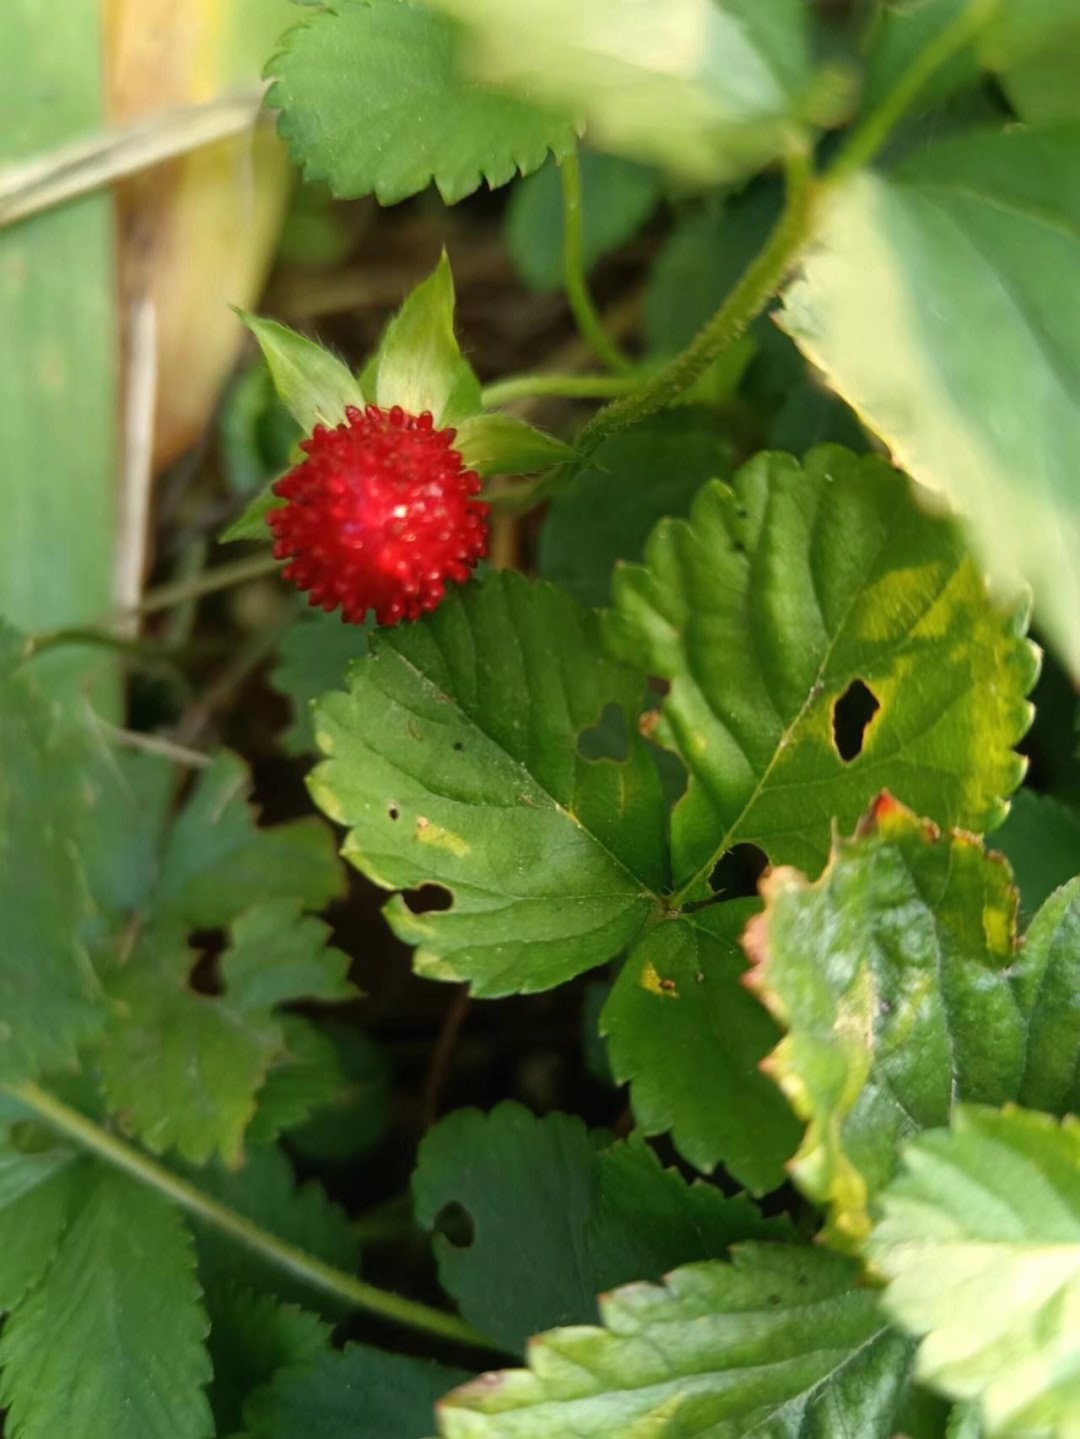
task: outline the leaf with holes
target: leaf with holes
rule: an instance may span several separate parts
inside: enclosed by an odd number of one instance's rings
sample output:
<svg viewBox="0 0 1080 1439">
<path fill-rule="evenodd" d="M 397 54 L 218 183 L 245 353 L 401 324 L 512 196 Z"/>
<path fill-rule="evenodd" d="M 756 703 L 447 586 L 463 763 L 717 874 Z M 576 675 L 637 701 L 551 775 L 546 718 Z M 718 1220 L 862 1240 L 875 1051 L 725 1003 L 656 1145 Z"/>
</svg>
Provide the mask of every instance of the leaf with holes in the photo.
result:
<svg viewBox="0 0 1080 1439">
<path fill-rule="evenodd" d="M 423 621 L 375 634 L 370 654 L 350 668 L 348 693 L 327 695 L 315 708 L 315 734 L 327 759 L 309 777 L 310 792 L 329 816 L 350 829 L 342 853 L 375 882 L 390 890 L 440 884 L 451 896 L 450 908 L 416 913 L 399 895 L 384 910 L 395 934 L 416 946 L 415 969 L 432 977 L 470 981 L 476 994 L 491 995 L 548 988 L 621 952 L 658 908 L 657 891 L 667 880 L 664 810 L 657 773 L 642 739 L 630 732 L 624 760 L 584 758 L 578 747 L 581 733 L 597 723 L 608 704 L 636 718 L 645 677 L 603 656 L 596 617 L 560 591 L 503 570 L 456 592 Z"/>
<path fill-rule="evenodd" d="M 325 180 L 339 196 L 354 197 L 373 192 L 384 206 L 419 192 L 434 180 L 446 204 L 454 203 L 476 190 L 484 179 L 493 188 L 540 166 L 550 150 L 564 156 L 574 144 L 574 129 L 564 113 L 471 83 L 458 72 L 459 31 L 449 20 L 410 0 L 343 0 L 331 10 L 321 11 L 287 32 L 267 72 L 274 78 L 266 102 L 280 110 L 279 129 L 309 180 Z"/>
<path fill-rule="evenodd" d="M 896 1431 L 892 1420 L 905 1387 L 913 1345 L 883 1322 L 872 1291 L 855 1287 L 856 1272 L 850 1263 L 822 1249 L 749 1243 L 734 1249 L 731 1263 L 715 1261 L 676 1268 L 661 1286 L 634 1284 L 604 1297 L 599 1304 L 603 1328 L 581 1326 L 540 1335 L 529 1346 L 530 1368 L 486 1375 L 447 1396 L 439 1406 L 440 1433 L 447 1439 L 544 1439 L 570 1433 L 583 1439 L 628 1439 L 649 1433 L 729 1439 L 739 1435 L 850 1434 L 865 1439 L 886 1439 Z"/>
<path fill-rule="evenodd" d="M 953 524 L 923 512 L 904 477 L 878 458 L 827 445 L 811 452 L 802 466 L 787 455 L 763 454 L 739 470 L 729 487 L 715 482 L 699 492 L 688 521 L 664 521 L 646 547 L 645 565 L 617 568 L 605 634 L 612 653 L 643 664 L 671 685 L 653 737 L 677 752 L 691 774 L 686 793 L 672 814 L 672 867 L 681 898 L 710 898 L 707 877 L 720 857 L 736 843 L 753 843 L 775 864 L 795 864 L 815 874 L 826 860 L 833 824 L 849 829 L 883 786 L 941 824 L 986 831 L 1001 820 L 1024 766 L 1012 749 L 1031 721 L 1026 697 L 1037 671 L 1036 651 L 1022 636 L 1026 614 L 996 609 Z M 878 708 L 861 735 L 846 709 L 865 689 Z"/>
<path fill-rule="evenodd" d="M 732 1242 L 783 1235 L 785 1221 L 767 1221 L 745 1197 L 726 1198 L 716 1189 L 700 1183 L 688 1185 L 675 1170 L 665 1170 L 640 1136 L 606 1146 L 602 1135 L 589 1133 L 578 1118 L 557 1112 L 538 1119 L 519 1104 L 502 1103 L 489 1114 L 460 1108 L 429 1130 L 421 1144 L 412 1183 L 418 1223 L 439 1230 L 447 1214 L 468 1225 L 468 1237 L 438 1231 L 434 1239 L 440 1279 L 469 1322 L 510 1351 L 521 1352 L 530 1334 L 553 1326 L 598 1321 L 597 1294 L 633 1279 L 654 1281 L 679 1263 L 724 1256 Z"/>
<path fill-rule="evenodd" d="M 781 1036 L 775 1023 L 742 984 L 747 962 L 737 940 L 747 920 L 759 907 L 755 900 L 720 903 L 649 929 L 628 957 L 601 1014 L 600 1031 L 606 1035 L 612 1072 L 620 1082 L 629 1081 L 635 1121 L 649 1134 L 669 1132 L 680 1155 L 705 1172 L 722 1162 L 733 1177 L 757 1194 L 777 1188 L 786 1178 L 784 1166 L 798 1146 L 802 1129 L 776 1087 L 760 1072 L 759 1065 Z"/>
<path fill-rule="evenodd" d="M 945 1123 L 955 1099 L 999 1104 L 1018 1095 L 1027 1063 L 1029 1002 L 1013 974 L 1019 946 L 1015 928 L 1017 896 L 1006 864 L 965 833 L 943 834 L 884 795 L 853 838 L 837 842 L 826 871 L 814 885 L 789 867 L 776 869 L 762 882 L 766 910 L 749 924 L 743 942 L 756 967 L 751 984 L 788 1032 L 768 1060 L 768 1068 L 808 1128 L 791 1169 L 806 1194 L 831 1210 L 830 1229 L 837 1244 L 855 1245 L 868 1234 L 873 1201 L 895 1172 L 899 1143 L 920 1129 Z"/>
<path fill-rule="evenodd" d="M 904 1167 L 882 1196 L 884 1213 L 868 1245 L 874 1264 L 889 1280 L 883 1303 L 894 1320 L 921 1338 L 915 1370 L 926 1383 L 954 1398 L 978 1402 L 985 1430 L 986 1435 L 1072 1435 L 1080 1430 L 1080 1391 L 1075 1374 L 1080 1328 L 1080 1125 L 1069 1117 L 1060 1126 L 1046 1115 L 1010 1109 L 1000 1113 L 962 1105 L 953 1113 L 950 1129 L 923 1134 L 904 1147 Z"/>
<path fill-rule="evenodd" d="M 98 1060 L 107 1101 L 145 1146 L 157 1153 L 175 1149 L 185 1158 L 201 1164 L 216 1150 L 231 1164 L 240 1159 L 245 1129 L 255 1115 L 258 1093 L 275 1066 L 288 1060 L 285 1032 L 275 1010 L 280 1003 L 299 998 L 346 999 L 354 993 L 345 981 L 347 957 L 325 946 L 329 926 L 301 912 L 300 900 L 268 899 L 239 915 L 229 929 L 229 944 L 219 959 L 221 993 L 199 992 L 191 982 L 200 955 L 189 946 L 189 931 L 178 920 L 160 919 L 143 931 L 126 961 L 105 978 L 116 1013 L 100 1044 Z"/>
<path fill-rule="evenodd" d="M 205 1439 L 213 1425 L 204 1389 L 211 1371 L 204 1343 L 207 1326 L 195 1277 L 192 1240 L 180 1212 L 149 1189 L 95 1163 L 80 1189 L 80 1203 L 40 1280 L 6 1318 L 0 1338 L 0 1397 L 13 1433 L 26 1436 L 79 1435 L 83 1439 L 137 1439 L 166 1434 L 177 1439 Z"/>
</svg>

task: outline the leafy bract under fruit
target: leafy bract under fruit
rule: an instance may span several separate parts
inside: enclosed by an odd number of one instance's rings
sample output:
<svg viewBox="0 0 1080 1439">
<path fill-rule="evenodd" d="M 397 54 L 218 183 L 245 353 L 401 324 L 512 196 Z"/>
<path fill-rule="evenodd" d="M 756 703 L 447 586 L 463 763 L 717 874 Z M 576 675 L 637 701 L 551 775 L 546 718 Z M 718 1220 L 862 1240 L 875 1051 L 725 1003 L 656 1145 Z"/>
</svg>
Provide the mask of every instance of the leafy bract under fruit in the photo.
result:
<svg viewBox="0 0 1080 1439">
<path fill-rule="evenodd" d="M 617 567 L 605 634 L 611 652 L 660 676 L 670 684 L 653 737 L 677 752 L 691 775 L 686 793 L 672 814 L 672 863 L 680 898 L 709 898 L 708 876 L 719 858 L 736 843 L 753 843 L 774 863 L 792 863 L 815 873 L 825 861 L 833 825 L 852 827 L 876 791 L 885 786 L 939 823 L 986 831 L 1000 821 L 1024 767 L 1012 749 L 1031 721 L 1026 695 L 1037 673 L 1036 651 L 1022 636 L 1025 613 L 996 609 L 953 524 L 921 510 L 905 477 L 878 458 L 823 445 L 800 464 L 784 454 L 762 454 L 742 468 L 729 485 L 707 484 L 695 501 L 688 521 L 662 521 L 646 546 L 645 565 Z M 853 752 L 844 753 L 840 731 L 844 703 L 861 685 L 877 707 Z"/>
<path fill-rule="evenodd" d="M 600 1299 L 603 1328 L 575 1327 L 539 1336 L 529 1346 L 530 1369 L 485 1375 L 447 1396 L 437 1408 L 441 1434 L 448 1439 L 550 1439 L 554 1434 L 613 1439 L 664 1433 L 724 1439 L 753 1434 L 858 1434 L 861 1439 L 883 1439 L 892 1434 L 896 1401 L 905 1386 L 912 1345 L 884 1324 L 871 1290 L 854 1288 L 855 1271 L 847 1261 L 820 1249 L 750 1243 L 734 1248 L 731 1262 L 715 1261 L 681 1267 L 668 1275 L 664 1285 L 633 1284 Z"/>
<path fill-rule="evenodd" d="M 459 30 L 448 19 L 411 0 L 344 0 L 289 30 L 267 71 L 274 77 L 267 102 L 282 111 L 278 127 L 308 179 L 325 181 L 342 197 L 374 193 L 383 205 L 393 204 L 435 183 L 447 204 L 462 199 L 485 181 L 494 188 L 541 165 L 550 149 L 562 156 L 574 145 L 574 131 L 565 113 L 472 84 L 458 72 Z"/>
<path fill-rule="evenodd" d="M 607 658 L 600 648 L 597 618 L 554 587 L 533 585 L 511 572 L 495 572 L 453 595 L 420 623 L 373 635 L 371 653 L 351 666 L 348 693 L 327 695 L 315 708 L 314 728 L 326 760 L 310 776 L 311 794 L 328 815 L 350 829 L 342 852 L 375 882 L 392 890 L 437 884 L 450 893 L 450 908 L 421 910 L 396 897 L 384 911 L 396 934 L 417 946 L 416 969 L 435 978 L 468 979 L 478 995 L 548 988 L 619 953 L 657 908 L 656 892 L 667 880 L 662 799 L 656 771 L 643 741 L 630 729 L 626 760 L 585 759 L 578 738 L 614 704 L 631 727 L 640 707 L 645 678 Z"/>
<path fill-rule="evenodd" d="M 978 1400 L 987 1435 L 1069 1435 L 1080 1430 L 1080 1395 L 1075 1360 L 1080 1343 L 1080 1127 L 1073 1117 L 1058 1125 L 1047 1115 L 1011 1109 L 999 1112 L 960 1105 L 952 1115 L 950 1129 L 923 1134 L 904 1147 L 904 1168 L 883 1194 L 883 1216 L 868 1245 L 873 1263 L 891 1280 L 884 1294 L 884 1307 L 898 1323 L 923 1338 L 915 1361 L 918 1377 L 952 1398 Z"/>
</svg>

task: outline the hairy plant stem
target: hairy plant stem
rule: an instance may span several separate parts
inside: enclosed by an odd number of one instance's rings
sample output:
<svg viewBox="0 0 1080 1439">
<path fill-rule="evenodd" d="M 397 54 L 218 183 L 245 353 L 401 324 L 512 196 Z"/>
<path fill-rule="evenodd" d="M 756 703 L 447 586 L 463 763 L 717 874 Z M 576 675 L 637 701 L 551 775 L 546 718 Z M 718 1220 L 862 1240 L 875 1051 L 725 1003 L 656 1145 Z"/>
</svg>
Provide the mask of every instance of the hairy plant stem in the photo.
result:
<svg viewBox="0 0 1080 1439">
<path fill-rule="evenodd" d="M 481 399 L 484 409 L 491 409 L 523 399 L 536 397 L 605 399 L 630 393 L 641 385 L 640 377 L 632 375 L 537 373 L 525 373 L 494 382 L 482 390 Z"/>
<path fill-rule="evenodd" d="M 319 1289 L 361 1309 L 406 1326 L 475 1347 L 498 1351 L 498 1346 L 456 1316 L 376 1288 L 328 1264 L 272 1234 L 207 1195 L 131 1145 L 113 1135 L 30 1081 L 0 1085 L 0 1091 L 21 1103 L 49 1127 L 150 1188 L 201 1221 L 213 1227 L 271 1263 Z"/>
<path fill-rule="evenodd" d="M 572 314 L 581 334 L 602 361 L 614 371 L 625 374 L 633 370 L 633 362 L 618 349 L 605 330 L 588 291 L 584 273 L 582 247 L 582 208 L 580 166 L 576 151 L 572 151 L 562 160 L 560 168 L 564 214 L 563 266 L 565 290 Z"/>
<path fill-rule="evenodd" d="M 809 155 L 800 151 L 786 157 L 786 198 L 784 208 L 770 237 L 720 307 L 685 350 L 654 378 L 627 394 L 611 401 L 592 418 L 573 443 L 584 454 L 592 453 L 606 436 L 632 425 L 665 408 L 678 399 L 733 342 L 741 336 L 779 288 L 810 234 L 814 209 L 820 188 Z"/>
</svg>

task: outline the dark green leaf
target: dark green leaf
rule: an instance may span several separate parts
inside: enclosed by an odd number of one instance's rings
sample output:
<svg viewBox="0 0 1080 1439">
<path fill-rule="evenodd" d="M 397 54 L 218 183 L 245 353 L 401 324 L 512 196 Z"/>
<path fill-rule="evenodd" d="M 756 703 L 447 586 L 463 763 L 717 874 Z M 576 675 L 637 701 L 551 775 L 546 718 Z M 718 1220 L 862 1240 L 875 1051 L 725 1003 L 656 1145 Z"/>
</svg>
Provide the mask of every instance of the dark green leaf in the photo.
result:
<svg viewBox="0 0 1080 1439">
<path fill-rule="evenodd" d="M 241 372 L 224 397 L 218 420 L 222 466 L 230 491 L 237 496 L 249 496 L 289 467 L 290 455 L 304 433 L 277 394 L 269 368 L 265 361 L 257 361 Z"/>
<path fill-rule="evenodd" d="M 457 68 L 458 32 L 448 20 L 409 0 L 343 0 L 290 30 L 267 70 L 274 78 L 267 101 L 282 111 L 278 127 L 308 179 L 326 181 L 339 196 L 352 197 L 373 192 L 384 206 L 421 191 L 433 180 L 447 204 L 462 199 L 486 180 L 493 188 L 538 167 L 550 151 L 565 155 L 574 143 L 573 129 L 564 116 L 526 101 L 482 88 L 461 77 Z"/>
<path fill-rule="evenodd" d="M 605 254 L 630 239 L 645 222 L 661 198 L 658 173 L 637 163 L 585 150 L 580 157 L 582 197 L 582 264 L 587 271 Z M 525 283 L 538 290 L 557 290 L 563 283 L 564 216 L 561 179 L 556 161 L 550 160 L 541 169 L 518 183 L 512 190 L 505 217 L 506 239 L 509 256 Z"/>
<path fill-rule="evenodd" d="M 557 1325 L 597 1322 L 597 1294 L 631 1279 L 657 1280 L 675 1264 L 725 1255 L 729 1244 L 776 1231 L 747 1199 L 729 1199 L 704 1184 L 687 1185 L 674 1170 L 665 1170 L 641 1138 L 600 1149 L 601 1137 L 589 1134 L 579 1119 L 558 1112 L 538 1119 L 520 1105 L 505 1102 L 488 1114 L 460 1108 L 430 1130 L 421 1145 L 412 1184 L 419 1224 L 438 1231 L 448 1210 L 469 1227 L 469 1242 L 437 1231 L 434 1243 L 442 1286 L 455 1298 L 465 1319 L 510 1351 L 520 1352 L 530 1334 Z"/>
<path fill-rule="evenodd" d="M 1009 1095 L 1029 1107 L 1060 1114 L 1080 1108 L 1080 886 L 1080 879 L 1075 879 L 1049 896 L 1029 926 L 1016 967 L 1016 990 L 1028 1019 L 1026 1063 L 1018 1091 Z"/>
<path fill-rule="evenodd" d="M 706 879 L 720 856 L 737 843 L 757 844 L 773 863 L 795 863 L 816 874 L 827 856 L 832 826 L 850 827 L 883 785 L 939 822 L 982 830 L 999 821 L 1023 768 L 1012 748 L 1031 721 L 1026 696 L 1037 673 L 1036 651 L 1022 636 L 1024 614 L 998 611 L 951 523 L 920 510 L 907 480 L 880 459 L 829 446 L 810 452 L 802 466 L 786 455 L 762 454 L 738 471 L 730 487 L 714 482 L 699 492 L 688 521 L 662 521 L 647 544 L 645 566 L 617 568 L 605 634 L 613 654 L 638 662 L 670 683 L 654 738 L 677 752 L 691 773 L 687 791 L 672 815 L 672 867 L 684 898 L 709 898 Z M 841 735 L 838 717 L 853 691 L 876 707 L 863 733 Z"/>
<path fill-rule="evenodd" d="M 912 1133 L 945 1122 L 956 1099 L 998 1104 L 1017 1095 L 1026 1062 L 1026 1005 L 1014 986 L 1016 895 L 1007 866 L 966 833 L 942 834 L 884 795 L 854 838 L 836 843 L 828 867 L 815 885 L 790 868 L 774 869 L 762 883 L 767 908 L 746 930 L 744 945 L 757 966 L 752 985 L 788 1031 L 767 1064 L 800 1117 L 810 1122 L 791 1172 L 810 1197 L 831 1209 L 831 1232 L 838 1243 L 852 1245 L 867 1235 L 872 1202 L 896 1170 L 898 1143 Z"/>
<path fill-rule="evenodd" d="M 356 1158 L 374 1147 L 381 1139 L 388 1125 L 391 1096 L 391 1067 L 386 1052 L 356 1027 L 330 1026 L 327 1033 L 345 1080 L 324 1106 L 314 1112 L 304 1124 L 289 1131 L 289 1149 L 305 1158 L 328 1161 L 342 1161 Z"/>
<path fill-rule="evenodd" d="M 785 1101 L 758 1067 L 780 1036 L 775 1023 L 742 984 L 747 964 L 737 939 L 758 903 L 752 900 L 723 903 L 651 928 L 630 954 L 601 1015 L 601 1031 L 607 1035 L 612 1069 L 618 1081 L 630 1081 L 634 1116 L 647 1134 L 670 1131 L 680 1154 L 706 1172 L 721 1161 L 734 1177 L 756 1194 L 775 1189 L 785 1179 L 784 1165 L 798 1146 L 801 1130 Z"/>
<path fill-rule="evenodd" d="M 6 1139 L 0 1143 L 0 1314 L 13 1309 L 38 1282 L 53 1258 L 66 1229 L 80 1188 L 85 1184 L 89 1168 L 70 1148 L 56 1147 L 40 1151 L 23 1152 Z"/>
<path fill-rule="evenodd" d="M 264 1081 L 256 1095 L 257 1109 L 245 1132 L 245 1140 L 254 1146 L 271 1143 L 283 1132 L 292 1131 L 314 1114 L 335 1103 L 347 1089 L 347 1081 L 342 1071 L 335 1046 L 313 1022 L 298 1014 L 282 1013 L 279 1018 L 283 1047 L 271 1062 Z"/>
<path fill-rule="evenodd" d="M 368 637 L 375 624 L 371 613 L 362 626 L 343 623 L 338 615 L 328 615 L 306 606 L 300 617 L 285 631 L 278 645 L 278 664 L 269 676 L 273 687 L 292 702 L 293 723 L 282 739 L 290 754 L 308 754 L 316 749 L 310 711 L 315 701 L 328 691 L 342 688 L 347 667 L 351 661 L 367 651 Z"/>
<path fill-rule="evenodd" d="M 144 1439 L 153 1434 L 174 1439 L 205 1439 L 213 1426 L 203 1387 L 211 1376 L 204 1341 L 208 1329 L 195 1278 L 192 1242 L 181 1213 L 147 1188 L 114 1171 L 96 1167 L 81 1192 L 82 1202 L 41 1281 L 6 1318 L 0 1338 L 0 1402 L 8 1407 L 7 1424 L 23 1439 Z"/>
<path fill-rule="evenodd" d="M 1052 797 L 1022 789 L 1014 796 L 1006 822 L 993 832 L 993 848 L 1003 853 L 1009 862 L 1020 894 L 1020 914 L 1026 919 L 1034 915 L 1057 887 L 1080 874 L 1080 817 L 1075 810 Z"/>
<path fill-rule="evenodd" d="M 331 1327 L 316 1315 L 265 1294 L 258 1294 L 230 1282 L 212 1286 L 205 1297 L 210 1321 L 209 1350 L 214 1374 L 208 1392 L 219 1436 L 234 1435 L 243 1427 L 243 1404 L 250 1394 L 273 1380 L 280 1369 L 317 1364 L 329 1348 Z"/>
<path fill-rule="evenodd" d="M 543 1439 L 572 1434 L 579 1439 L 632 1439 L 645 1434 L 677 1434 L 688 1439 L 738 1439 L 742 1436 L 857 1436 L 861 1439 L 889 1439 L 899 1398 L 905 1389 L 912 1345 L 883 1324 L 872 1291 L 854 1287 L 855 1270 L 843 1260 L 821 1249 L 748 1244 L 735 1248 L 731 1264 L 716 1261 L 677 1268 L 660 1287 L 636 1283 L 601 1300 L 602 1329 L 578 1327 L 542 1335 L 529 1346 L 530 1369 L 483 1376 L 443 1399 L 438 1416 L 445 1439 Z"/>
<path fill-rule="evenodd" d="M 317 804 L 350 830 L 342 852 L 378 884 L 395 890 L 436 883 L 450 892 L 451 908 L 416 912 L 398 896 L 384 911 L 398 936 L 418 946 L 417 971 L 442 979 L 469 979 L 479 995 L 545 989 L 615 955 L 634 937 L 656 904 L 655 890 L 666 878 L 663 807 L 657 775 L 643 741 L 631 733 L 626 761 L 583 759 L 577 738 L 611 704 L 636 717 L 644 677 L 607 660 L 600 649 L 597 618 L 554 587 L 535 585 L 506 570 L 450 595 L 430 617 L 374 636 L 371 654 L 351 667 L 348 694 L 328 694 L 315 708 L 315 730 L 327 759 L 308 780 Z"/>
</svg>

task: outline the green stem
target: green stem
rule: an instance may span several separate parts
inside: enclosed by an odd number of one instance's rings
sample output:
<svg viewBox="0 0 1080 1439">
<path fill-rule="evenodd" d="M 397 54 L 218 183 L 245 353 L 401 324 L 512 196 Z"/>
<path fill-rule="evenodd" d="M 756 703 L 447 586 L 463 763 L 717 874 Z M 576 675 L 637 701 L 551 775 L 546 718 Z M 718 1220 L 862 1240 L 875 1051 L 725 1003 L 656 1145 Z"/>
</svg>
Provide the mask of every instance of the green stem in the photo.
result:
<svg viewBox="0 0 1080 1439">
<path fill-rule="evenodd" d="M 997 8 L 998 0 L 972 0 L 952 22 L 942 28 L 917 55 L 882 102 L 856 126 L 826 172 L 826 178 L 831 182 L 846 176 L 870 163 L 895 127 L 917 98 L 935 72 L 970 42 Z"/>
<path fill-rule="evenodd" d="M 0 1090 L 22 1103 L 51 1128 L 157 1192 L 198 1219 L 215 1228 L 263 1258 L 328 1294 L 391 1321 L 472 1346 L 497 1351 L 499 1347 L 456 1316 L 375 1288 L 280 1239 L 210 1197 L 130 1145 L 112 1135 L 29 1080 L 0 1086 Z"/>
<path fill-rule="evenodd" d="M 148 591 L 139 604 L 120 614 L 147 614 L 156 612 L 229 587 L 278 572 L 285 562 L 266 554 L 262 554 L 217 566 L 195 577 Z"/>
<path fill-rule="evenodd" d="M 616 372 L 625 374 L 633 370 L 633 363 L 618 348 L 606 333 L 587 288 L 583 264 L 582 241 L 582 212 L 580 167 L 576 151 L 571 151 L 561 162 L 562 191 L 564 214 L 564 237 L 563 252 L 564 284 L 571 311 L 581 334 L 602 361 Z"/>
<path fill-rule="evenodd" d="M 539 397 L 607 399 L 629 393 L 641 384 L 640 378 L 632 375 L 583 374 L 577 375 L 554 373 L 526 373 L 497 381 L 483 389 L 481 399 L 484 409 L 492 409 L 521 399 Z"/>
<path fill-rule="evenodd" d="M 810 233 L 814 207 L 819 187 L 808 155 L 802 152 L 789 156 L 786 165 L 787 194 L 784 209 L 768 241 L 743 274 L 718 311 L 683 352 L 660 373 L 629 394 L 614 400 L 597 413 L 574 441 L 575 449 L 590 454 L 607 435 L 636 423 L 675 402 L 744 331 L 777 291 Z"/>
</svg>

